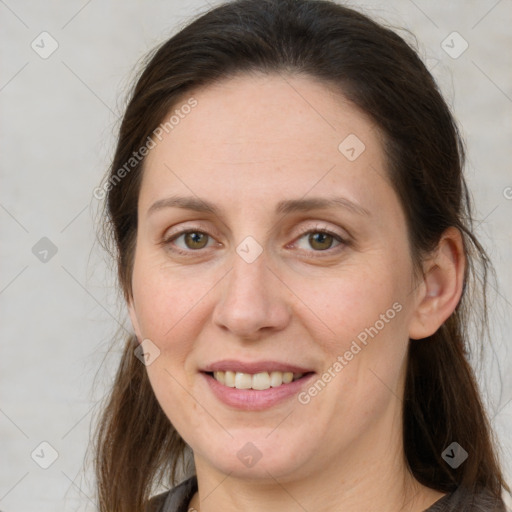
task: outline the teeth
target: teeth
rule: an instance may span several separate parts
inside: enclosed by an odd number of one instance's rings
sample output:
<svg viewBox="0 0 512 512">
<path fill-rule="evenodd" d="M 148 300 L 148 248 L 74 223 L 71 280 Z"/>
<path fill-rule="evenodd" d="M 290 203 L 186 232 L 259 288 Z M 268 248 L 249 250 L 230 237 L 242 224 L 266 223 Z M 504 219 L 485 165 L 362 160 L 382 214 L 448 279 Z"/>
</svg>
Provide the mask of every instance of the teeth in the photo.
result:
<svg viewBox="0 0 512 512">
<path fill-rule="evenodd" d="M 252 378 L 250 374 L 243 373 L 237 372 L 235 376 L 235 388 L 240 389 L 250 389 L 252 386 Z"/>
<path fill-rule="evenodd" d="M 252 375 L 252 381 L 251 385 L 252 389 L 260 390 L 264 390 L 270 388 L 271 384 L 270 383 L 270 375 L 266 372 L 263 372 Z M 250 374 L 244 374 L 246 375 L 250 378 Z"/>
<path fill-rule="evenodd" d="M 281 385 L 283 380 L 283 373 L 278 371 L 272 371 L 270 375 L 270 386 L 273 387 L 277 387 Z"/>
<path fill-rule="evenodd" d="M 226 386 L 239 389 L 246 389 L 265 390 L 271 387 L 275 388 L 301 378 L 304 374 L 300 373 L 274 371 L 270 372 L 262 372 L 254 374 L 250 374 L 241 372 L 223 371 L 214 371 L 213 376 L 217 381 Z"/>
<path fill-rule="evenodd" d="M 285 372 L 282 377 L 283 383 L 288 383 L 292 382 L 293 378 L 293 373 L 291 372 Z"/>
<path fill-rule="evenodd" d="M 214 378 L 221 383 L 225 385 L 229 385 L 227 384 L 226 383 L 225 372 L 222 372 L 218 371 L 213 373 L 214 377 Z"/>
<path fill-rule="evenodd" d="M 218 372 L 216 373 L 220 374 L 224 373 L 225 385 L 229 387 L 235 387 L 235 373 L 231 371 L 226 371 L 225 373 L 223 372 Z"/>
</svg>

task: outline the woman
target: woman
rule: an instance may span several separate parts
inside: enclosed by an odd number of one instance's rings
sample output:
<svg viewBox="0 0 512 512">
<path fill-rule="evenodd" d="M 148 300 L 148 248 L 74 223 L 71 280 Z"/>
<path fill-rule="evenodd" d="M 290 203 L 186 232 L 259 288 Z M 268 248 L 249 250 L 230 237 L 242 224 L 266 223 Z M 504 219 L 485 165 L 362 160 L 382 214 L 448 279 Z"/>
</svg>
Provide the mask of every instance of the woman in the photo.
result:
<svg viewBox="0 0 512 512">
<path fill-rule="evenodd" d="M 486 255 L 471 230 L 470 204 L 463 175 L 463 150 L 455 123 L 433 80 L 418 56 L 398 35 L 354 11 L 331 2 L 308 0 L 242 0 L 219 6 L 188 25 L 153 53 L 136 85 L 123 120 L 113 164 L 105 184 L 107 240 L 115 242 L 119 279 L 133 326 L 98 433 L 97 466 L 100 511 L 262 510 L 425 511 L 503 511 L 501 492 L 506 489 L 473 373 L 466 359 L 467 325 L 477 312 L 470 295 L 479 261 L 487 271 Z M 159 482 L 168 487 L 183 479 L 182 484 L 147 501 Z"/>
</svg>

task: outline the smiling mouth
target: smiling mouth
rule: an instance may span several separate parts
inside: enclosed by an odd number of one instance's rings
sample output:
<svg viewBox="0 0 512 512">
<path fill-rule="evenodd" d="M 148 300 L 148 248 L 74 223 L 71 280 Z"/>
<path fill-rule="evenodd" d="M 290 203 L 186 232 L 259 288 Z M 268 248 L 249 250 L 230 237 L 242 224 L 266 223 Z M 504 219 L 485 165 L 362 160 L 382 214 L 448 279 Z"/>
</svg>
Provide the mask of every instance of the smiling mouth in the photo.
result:
<svg viewBox="0 0 512 512">
<path fill-rule="evenodd" d="M 227 371 L 206 372 L 218 382 L 227 387 L 245 390 L 249 389 L 256 390 L 266 390 L 270 388 L 277 388 L 298 380 L 310 374 L 312 372 L 303 373 L 283 372 L 279 371 L 265 372 L 261 372 L 253 374 L 241 372 Z"/>
</svg>

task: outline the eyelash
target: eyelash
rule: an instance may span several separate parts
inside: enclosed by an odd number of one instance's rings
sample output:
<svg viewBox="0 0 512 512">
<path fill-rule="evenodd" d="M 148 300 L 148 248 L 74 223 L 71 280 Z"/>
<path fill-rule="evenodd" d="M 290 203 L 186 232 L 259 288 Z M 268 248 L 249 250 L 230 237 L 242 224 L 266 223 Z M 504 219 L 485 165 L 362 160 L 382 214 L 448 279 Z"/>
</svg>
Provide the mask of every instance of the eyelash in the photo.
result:
<svg viewBox="0 0 512 512">
<path fill-rule="evenodd" d="M 210 239 L 214 239 L 209 233 L 205 232 L 202 228 L 194 226 L 178 232 L 166 237 L 162 240 L 161 245 L 180 255 L 188 256 L 195 252 L 202 252 L 202 249 L 193 249 L 185 250 L 175 247 L 177 246 L 171 247 L 172 243 L 173 242 L 182 236 L 191 233 L 197 233 L 207 235 Z M 321 257 L 322 254 L 332 254 L 332 251 L 337 249 L 343 249 L 343 246 L 350 246 L 349 241 L 343 238 L 338 234 L 326 228 L 317 228 L 313 229 L 308 229 L 302 232 L 295 240 L 299 240 L 306 235 L 320 233 L 332 236 L 340 244 L 332 248 L 324 250 L 312 250 L 307 252 L 321 253 L 317 256 L 312 257 Z"/>
</svg>

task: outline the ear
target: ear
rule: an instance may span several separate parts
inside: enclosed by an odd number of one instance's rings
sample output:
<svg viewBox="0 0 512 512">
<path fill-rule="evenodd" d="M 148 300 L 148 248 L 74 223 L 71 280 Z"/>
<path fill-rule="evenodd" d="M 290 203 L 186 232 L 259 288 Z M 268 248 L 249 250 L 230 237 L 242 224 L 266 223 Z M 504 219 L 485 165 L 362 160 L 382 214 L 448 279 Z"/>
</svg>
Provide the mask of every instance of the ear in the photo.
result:
<svg viewBox="0 0 512 512">
<path fill-rule="evenodd" d="M 417 299 L 416 307 L 409 326 L 409 338 L 414 339 L 421 339 L 433 335 L 453 312 L 458 304 L 462 294 L 465 267 L 466 263 L 464 254 L 463 241 L 460 231 L 454 227 L 450 227 L 442 235 L 436 248 L 423 264 L 424 271 L 422 281 L 416 289 Z"/>
<path fill-rule="evenodd" d="M 142 338 L 139 324 L 135 309 L 133 298 L 133 297 L 129 299 L 128 306 L 128 310 L 132 325 L 135 333 L 140 344 L 142 342 Z"/>
</svg>

